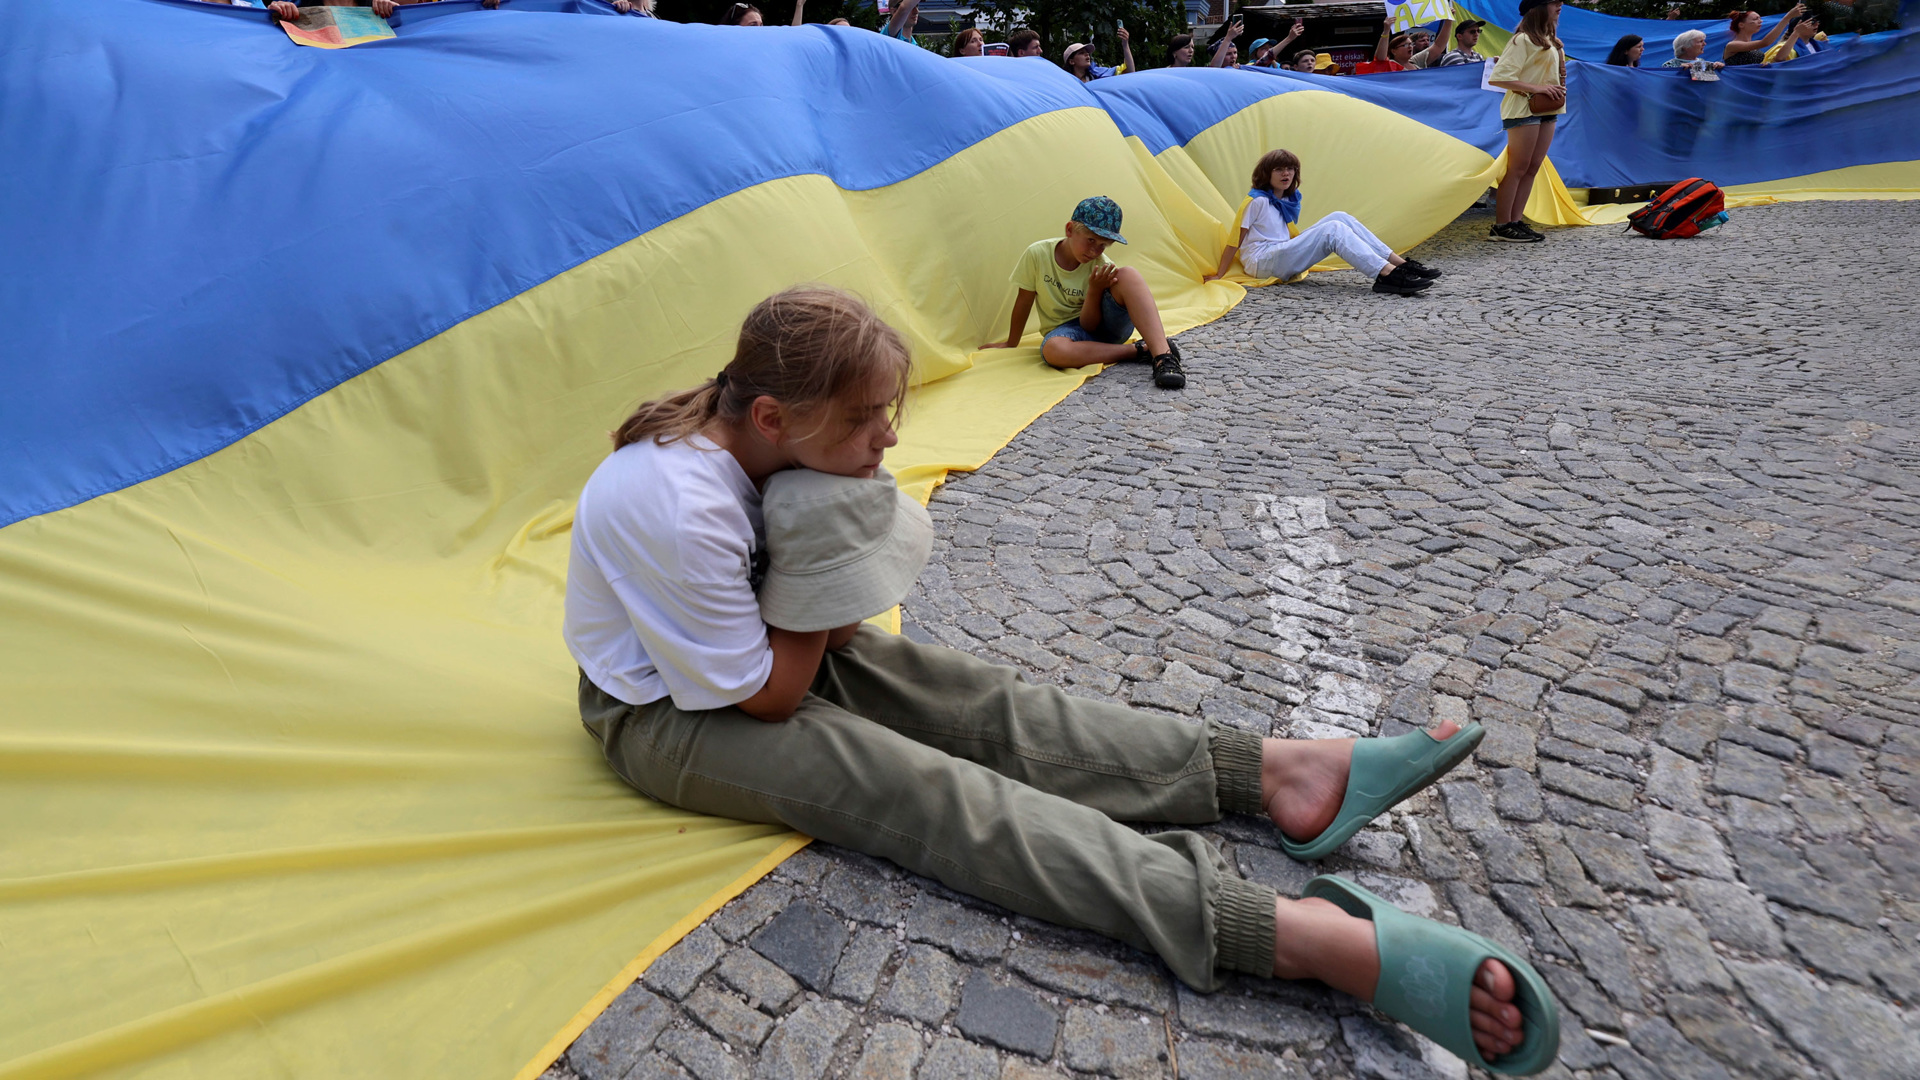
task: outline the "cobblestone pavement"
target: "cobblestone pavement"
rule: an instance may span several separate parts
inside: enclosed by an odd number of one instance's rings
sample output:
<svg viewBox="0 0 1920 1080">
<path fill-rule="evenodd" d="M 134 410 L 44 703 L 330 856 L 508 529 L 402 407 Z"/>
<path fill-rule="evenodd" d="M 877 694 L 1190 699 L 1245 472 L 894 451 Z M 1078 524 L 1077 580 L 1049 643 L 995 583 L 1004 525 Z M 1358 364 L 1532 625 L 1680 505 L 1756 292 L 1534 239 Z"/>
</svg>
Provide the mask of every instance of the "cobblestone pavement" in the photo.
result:
<svg viewBox="0 0 1920 1080">
<path fill-rule="evenodd" d="M 1920 375 L 1912 253 L 1920 248 L 1920 203 L 1821 203 L 1738 211 L 1723 235 L 1663 244 L 1593 227 L 1527 247 L 1482 244 L 1487 216 L 1472 212 L 1417 252 L 1450 272 L 1424 299 L 1374 296 L 1350 273 L 1259 291 L 1228 317 L 1181 337 L 1193 381 L 1183 394 L 1154 391 L 1141 367 L 1110 370 L 1042 419 L 978 473 L 957 477 L 935 496 L 936 555 L 906 607 L 908 633 L 1009 663 L 1074 692 L 1295 737 L 1397 732 L 1439 717 L 1478 718 L 1490 731 L 1475 760 L 1359 835 L 1327 863 L 1416 912 L 1463 924 L 1532 958 L 1564 1004 L 1562 1062 L 1549 1075 L 1632 1079 L 1920 1077 L 1920 816 Z M 552 1077 L 883 1078 L 1464 1076 L 1464 1067 L 1320 985 L 1241 980 L 1213 997 L 1189 993 L 1151 956 L 985 906 L 874 860 L 816 844 L 672 949 L 573 1046 Z M 1270 826 L 1235 818 L 1208 830 L 1245 874 L 1290 895 L 1315 871 L 1278 853 Z"/>
</svg>

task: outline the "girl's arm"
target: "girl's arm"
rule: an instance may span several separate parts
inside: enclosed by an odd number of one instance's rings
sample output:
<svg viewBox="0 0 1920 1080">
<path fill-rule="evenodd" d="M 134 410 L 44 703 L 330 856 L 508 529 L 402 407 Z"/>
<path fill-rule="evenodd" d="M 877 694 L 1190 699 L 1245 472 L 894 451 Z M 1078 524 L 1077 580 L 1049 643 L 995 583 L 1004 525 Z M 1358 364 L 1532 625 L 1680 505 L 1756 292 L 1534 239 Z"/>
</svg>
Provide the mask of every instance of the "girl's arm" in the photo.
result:
<svg viewBox="0 0 1920 1080">
<path fill-rule="evenodd" d="M 796 0 L 794 12 L 792 19 L 791 25 L 795 26 L 799 26 L 803 25 L 803 13 L 805 0 Z"/>
<path fill-rule="evenodd" d="M 1244 25 L 1242 17 L 1236 16 L 1228 25 L 1224 36 L 1219 40 L 1218 46 L 1214 51 L 1209 67 L 1217 68 L 1224 67 L 1229 47 L 1228 41 L 1237 37 Z"/>
<path fill-rule="evenodd" d="M 1128 74 L 1137 71 L 1130 45 L 1130 35 L 1125 28 L 1119 28 L 1116 32 L 1121 44 L 1123 59 L 1123 71 Z"/>
<path fill-rule="evenodd" d="M 738 708 L 763 722 L 776 723 L 789 719 L 806 694 L 818 670 L 831 635 L 840 631 L 796 632 L 768 626 L 768 637 L 773 656 L 772 669 L 764 686 L 749 698 L 737 703 Z"/>
<path fill-rule="evenodd" d="M 826 646 L 827 651 L 833 651 L 842 648 L 848 644 L 860 627 L 861 623 L 856 623 L 830 630 Z"/>
<path fill-rule="evenodd" d="M 1445 45 L 1452 32 L 1453 20 L 1449 18 L 1442 21 L 1427 52 L 1428 60 L 1427 67 L 1438 67 L 1446 51 Z"/>
<path fill-rule="evenodd" d="M 1004 342 L 990 342 L 981 346 L 982 349 L 1019 347 L 1037 294 L 1033 290 L 1019 289 L 1013 309 L 1008 337 Z"/>
<path fill-rule="evenodd" d="M 1203 278 L 1203 282 L 1213 281 L 1224 277 L 1228 273 L 1241 245 L 1244 241 L 1247 230 L 1244 226 L 1239 230 L 1237 243 L 1227 245 L 1222 254 L 1218 268 L 1214 273 Z"/>
<path fill-rule="evenodd" d="M 919 0 L 904 0 L 892 12 L 886 28 L 889 36 L 898 37 L 901 28 L 909 22 L 913 11 L 917 8 Z"/>
</svg>

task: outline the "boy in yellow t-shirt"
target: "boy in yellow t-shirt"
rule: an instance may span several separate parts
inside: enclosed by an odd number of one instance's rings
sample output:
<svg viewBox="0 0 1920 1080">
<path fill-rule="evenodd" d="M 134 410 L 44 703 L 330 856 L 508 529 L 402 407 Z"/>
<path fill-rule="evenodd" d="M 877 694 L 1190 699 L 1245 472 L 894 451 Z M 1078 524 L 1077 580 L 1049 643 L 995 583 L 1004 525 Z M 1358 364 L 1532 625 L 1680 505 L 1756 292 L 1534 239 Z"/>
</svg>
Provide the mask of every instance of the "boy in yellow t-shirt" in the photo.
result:
<svg viewBox="0 0 1920 1080">
<path fill-rule="evenodd" d="M 1042 358 L 1054 368 L 1073 368 L 1132 360 L 1151 361 L 1155 386 L 1179 390 L 1186 384 L 1177 349 L 1168 339 L 1154 298 L 1137 269 L 1117 266 L 1104 256 L 1109 243 L 1127 243 L 1120 233 L 1121 210 L 1111 198 L 1097 196 L 1080 201 L 1065 228 L 1065 236 L 1035 242 L 1023 254 L 1010 279 L 1017 289 L 1008 338 L 981 348 L 1013 348 L 1019 345 L 1036 306 L 1043 329 Z M 1127 344 L 1137 328 L 1143 341 Z"/>
</svg>

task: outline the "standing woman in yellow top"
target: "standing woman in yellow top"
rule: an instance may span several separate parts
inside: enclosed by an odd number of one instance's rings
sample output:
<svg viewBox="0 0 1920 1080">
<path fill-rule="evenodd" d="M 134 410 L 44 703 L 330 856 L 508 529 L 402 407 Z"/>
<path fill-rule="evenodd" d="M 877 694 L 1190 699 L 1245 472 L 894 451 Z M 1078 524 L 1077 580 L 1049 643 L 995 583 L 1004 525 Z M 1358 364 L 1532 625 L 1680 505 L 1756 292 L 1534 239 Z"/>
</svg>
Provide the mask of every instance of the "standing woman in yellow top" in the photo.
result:
<svg viewBox="0 0 1920 1080">
<path fill-rule="evenodd" d="M 1521 221 L 1536 175 L 1547 157 L 1558 117 L 1566 112 L 1566 58 L 1563 44 L 1557 36 L 1557 21 L 1562 5 L 1558 0 L 1520 0 L 1521 21 L 1506 50 L 1502 52 L 1488 82 L 1506 91 L 1499 110 L 1507 137 L 1506 172 L 1497 190 L 1495 220 L 1488 239 L 1512 242 L 1539 242 L 1546 237 Z M 1543 108 L 1536 112 L 1535 101 Z"/>
</svg>

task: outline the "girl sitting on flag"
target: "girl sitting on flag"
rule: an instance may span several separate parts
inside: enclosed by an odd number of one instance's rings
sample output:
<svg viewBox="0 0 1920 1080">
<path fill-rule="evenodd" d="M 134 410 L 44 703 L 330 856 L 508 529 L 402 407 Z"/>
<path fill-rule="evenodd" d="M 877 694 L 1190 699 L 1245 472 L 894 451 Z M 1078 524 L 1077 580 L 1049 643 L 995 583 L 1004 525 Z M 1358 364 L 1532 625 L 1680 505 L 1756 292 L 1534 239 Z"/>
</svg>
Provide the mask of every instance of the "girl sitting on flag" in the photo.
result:
<svg viewBox="0 0 1920 1080">
<path fill-rule="evenodd" d="M 1396 254 L 1356 219 L 1342 211 L 1332 211 L 1304 230 L 1298 225 L 1302 206 L 1300 158 L 1285 148 L 1266 152 L 1254 168 L 1248 202 L 1241 216 L 1238 241 L 1224 248 L 1217 271 L 1202 280 L 1212 281 L 1226 276 L 1237 256 L 1249 276 L 1293 280 L 1330 254 L 1337 254 L 1354 268 L 1374 277 L 1374 292 L 1413 295 L 1427 289 L 1442 272 Z"/>
</svg>

